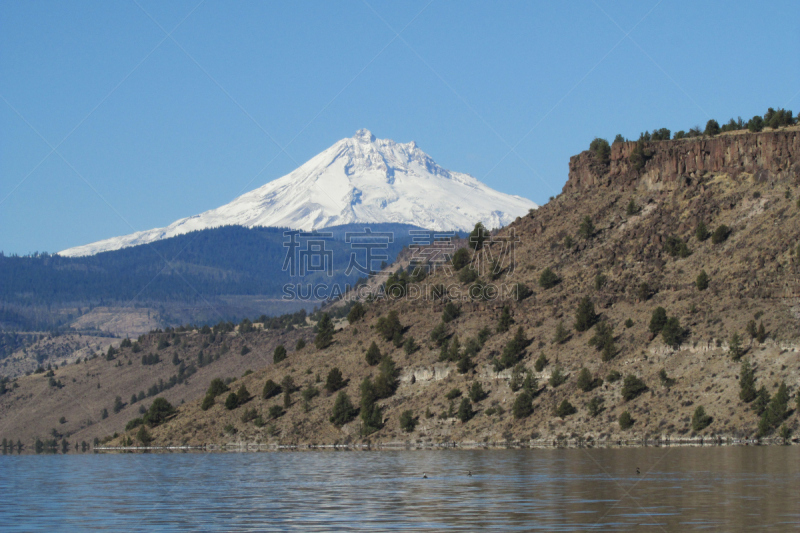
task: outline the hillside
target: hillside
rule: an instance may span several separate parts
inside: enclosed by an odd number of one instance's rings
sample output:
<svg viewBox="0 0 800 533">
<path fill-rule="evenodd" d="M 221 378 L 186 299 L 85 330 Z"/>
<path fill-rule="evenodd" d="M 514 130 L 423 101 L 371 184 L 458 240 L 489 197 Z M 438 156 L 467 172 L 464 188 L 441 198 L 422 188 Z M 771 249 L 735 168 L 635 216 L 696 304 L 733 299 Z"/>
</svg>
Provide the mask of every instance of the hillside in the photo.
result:
<svg viewBox="0 0 800 533">
<path fill-rule="evenodd" d="M 504 240 L 517 240 L 513 273 L 505 269 L 496 281 L 484 272 L 476 282 L 461 271 L 450 276 L 441 269 L 418 284 L 428 298 L 377 299 L 364 302 L 365 315 L 351 324 L 342 320 L 330 346 L 292 351 L 297 336 L 314 337 L 310 326 L 286 333 L 260 331 L 227 333 L 227 344 L 252 346 L 249 365 L 210 365 L 190 378 L 188 387 L 171 389 L 163 395 L 178 408 L 176 416 L 148 430 L 156 445 L 403 443 L 417 444 L 582 441 L 610 442 L 644 438 L 749 438 L 758 434 L 759 415 L 739 395 L 742 360 L 754 368 L 755 385 L 774 397 L 782 381 L 788 386 L 788 416 L 779 422 L 797 436 L 799 422 L 795 403 L 800 382 L 800 239 L 800 131 L 795 127 L 772 132 L 646 143 L 646 158 L 639 168 L 629 158 L 637 143 L 614 143 L 607 164 L 586 151 L 570 160 L 570 175 L 562 195 L 497 232 L 481 253 L 498 255 Z M 368 434 L 360 416 L 338 428 L 329 421 L 337 395 L 323 390 L 329 371 L 336 366 L 347 381 L 343 389 L 357 408 L 362 380 L 370 375 L 375 381 L 388 366 L 369 366 L 364 355 L 372 341 L 397 364 L 397 386 L 377 402 L 383 413 L 367 421 L 379 428 Z M 30 400 L 43 388 L 41 375 L 18 378 L 17 388 L 0 397 L 1 436 L 15 439 L 46 412 L 49 423 L 59 413 L 57 400 L 40 409 Z M 234 393 L 243 384 L 254 398 L 231 410 L 225 408 L 226 392 L 205 412 L 200 406 L 212 377 L 237 377 L 245 367 L 256 371 L 229 385 Z M 455 299 L 477 283 L 530 288 L 530 294 L 495 300 Z M 135 442 L 138 429 L 121 433 L 126 421 L 141 415 L 128 406 L 105 422 L 106 435 L 121 432 L 111 443 Z M 419 348 L 409 353 L 381 335 L 391 312 L 397 312 L 404 342 L 412 337 Z M 187 360 L 202 350 L 210 335 L 194 330 L 176 334 Z M 264 399 L 261 393 L 268 379 L 280 384 L 289 375 L 296 386 L 282 414 L 283 394 Z M 69 372 L 87 373 L 82 364 L 63 367 L 54 374 L 65 386 L 49 395 L 83 394 L 86 387 L 70 389 Z M 583 298 L 590 300 L 600 325 L 579 332 L 577 312 Z M 126 367 L 115 370 L 115 361 L 90 360 L 92 379 L 116 373 L 126 376 Z M 664 309 L 671 335 L 651 333 L 651 317 L 659 306 Z M 138 388 L 121 382 L 92 403 L 92 414 L 118 394 Z M 532 413 L 518 418 L 512 409 L 526 389 L 532 391 Z M 442 350 L 430 335 L 435 330 L 448 338 L 450 360 L 441 360 Z M 270 365 L 273 348 L 280 342 L 290 349 L 286 361 Z M 400 414 L 408 410 L 417 422 L 412 433 L 400 429 Z M 461 402 L 475 383 L 480 383 L 487 397 Z M 693 429 L 692 417 L 700 405 L 711 419 Z M 733 359 L 730 343 L 735 333 L 741 338 L 741 362 Z M 506 331 L 497 332 L 504 305 L 514 321 Z M 430 291 L 440 284 L 452 289 L 445 298 L 433 298 Z M 475 415 L 464 422 L 457 416 L 463 402 Z M 591 375 L 583 391 L 578 384 L 582 368 Z M 87 427 L 69 439 L 99 434 Z M 624 411 L 633 419 L 629 428 L 619 425 Z M 540 286 L 545 269 L 550 269 L 556 277 Z M 132 358 L 131 348 L 124 348 L 116 360 Z M 698 238 L 701 221 L 707 228 L 708 238 Z M 629 376 L 640 378 L 645 388 L 635 386 Z M 497 372 L 494 359 L 510 366 Z M 489 328 L 489 335 L 478 342 L 482 328 Z M 777 428 L 767 428 L 766 435 L 777 436 Z M 457 387 L 462 395 L 446 398 Z M 320 394 L 304 393 L 312 385 Z M 258 414 L 265 424 L 253 423 Z"/>
</svg>

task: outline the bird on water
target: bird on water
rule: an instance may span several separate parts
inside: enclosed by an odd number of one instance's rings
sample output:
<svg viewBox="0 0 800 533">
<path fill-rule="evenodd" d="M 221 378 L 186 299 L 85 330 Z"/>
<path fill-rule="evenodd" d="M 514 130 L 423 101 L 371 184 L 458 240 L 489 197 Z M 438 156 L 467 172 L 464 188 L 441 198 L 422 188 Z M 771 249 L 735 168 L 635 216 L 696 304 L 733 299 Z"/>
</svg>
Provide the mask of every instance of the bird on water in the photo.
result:
<svg viewBox="0 0 800 533">
<path fill-rule="evenodd" d="M 640 470 L 638 466 L 636 469 L 636 473 L 637 475 L 640 474 Z"/>
<path fill-rule="evenodd" d="M 422 480 L 423 479 L 427 479 L 427 476 L 425 472 L 423 472 Z"/>
</svg>

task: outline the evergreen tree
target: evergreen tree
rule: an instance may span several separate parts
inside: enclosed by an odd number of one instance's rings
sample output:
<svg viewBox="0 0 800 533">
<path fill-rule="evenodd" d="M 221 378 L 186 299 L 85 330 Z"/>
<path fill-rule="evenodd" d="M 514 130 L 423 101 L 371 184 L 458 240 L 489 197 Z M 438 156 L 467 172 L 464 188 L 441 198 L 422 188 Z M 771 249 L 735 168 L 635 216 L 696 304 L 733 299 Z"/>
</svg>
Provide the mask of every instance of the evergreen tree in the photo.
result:
<svg viewBox="0 0 800 533">
<path fill-rule="evenodd" d="M 158 397 L 153 402 L 148 410 L 143 417 L 143 421 L 152 427 L 159 425 L 164 422 L 175 413 L 175 409 L 164 397 Z"/>
<path fill-rule="evenodd" d="M 469 392 L 469 397 L 472 402 L 477 403 L 485 399 L 487 395 L 482 386 L 480 382 L 476 381 L 472 385 Z"/>
<path fill-rule="evenodd" d="M 409 336 L 403 343 L 403 348 L 406 355 L 410 355 L 417 351 L 419 348 L 414 339 L 414 338 Z"/>
<path fill-rule="evenodd" d="M 475 226 L 473 230 L 469 235 L 468 240 L 468 246 L 474 250 L 479 250 L 482 248 L 483 244 L 488 237 L 488 232 L 481 222 L 478 222 Z"/>
<path fill-rule="evenodd" d="M 556 365 L 553 370 L 549 379 L 549 383 L 551 387 L 556 388 L 562 384 L 566 382 L 567 378 L 563 372 L 560 366 Z"/>
<path fill-rule="evenodd" d="M 462 398 L 458 411 L 457 415 L 459 419 L 463 423 L 468 422 L 474 415 L 471 404 L 470 399 L 466 398 Z"/>
<path fill-rule="evenodd" d="M 699 291 L 703 291 L 707 289 L 709 284 L 709 278 L 705 270 L 701 270 L 701 271 L 696 280 L 696 287 Z"/>
<path fill-rule="evenodd" d="M 706 240 L 710 235 L 706 225 L 702 220 L 697 225 L 695 234 L 698 241 L 702 242 Z"/>
<path fill-rule="evenodd" d="M 153 440 L 150 434 L 146 429 L 145 425 L 141 425 L 136 435 L 136 439 L 144 446 L 149 446 Z"/>
<path fill-rule="evenodd" d="M 495 369 L 498 371 L 512 367 L 520 360 L 529 341 L 525 337 L 523 328 L 519 326 L 514 336 L 505 347 L 501 356 L 495 363 Z"/>
<path fill-rule="evenodd" d="M 546 358 L 544 353 L 541 353 L 539 357 L 536 360 L 534 364 L 534 368 L 537 372 L 541 372 L 546 366 L 548 362 L 547 358 Z"/>
<path fill-rule="evenodd" d="M 762 320 L 759 324 L 759 325 L 755 339 L 760 343 L 764 343 L 767 337 L 766 331 Z"/>
<path fill-rule="evenodd" d="M 375 366 L 381 361 L 382 355 L 379 348 L 375 342 L 373 341 L 367 351 L 365 356 L 367 364 L 371 366 Z"/>
<path fill-rule="evenodd" d="M 755 399 L 752 404 L 752 407 L 754 411 L 758 416 L 762 416 L 766 410 L 769 404 L 771 399 L 770 395 L 765 386 L 762 385 L 757 391 Z"/>
<path fill-rule="evenodd" d="M 607 165 L 610 161 L 611 148 L 607 140 L 596 137 L 590 144 L 590 152 L 594 154 L 596 160 L 603 165 Z"/>
<path fill-rule="evenodd" d="M 733 361 L 737 361 L 741 358 L 742 354 L 741 339 L 738 333 L 734 333 L 730 340 L 729 345 L 729 352 Z"/>
<path fill-rule="evenodd" d="M 283 344 L 276 346 L 273 355 L 273 363 L 279 363 L 285 360 L 287 356 L 287 352 Z"/>
<path fill-rule="evenodd" d="M 328 347 L 333 343 L 334 327 L 333 323 L 328 313 L 324 313 L 317 325 L 317 334 L 315 338 L 315 346 L 320 350 Z"/>
<path fill-rule="evenodd" d="M 545 289 L 549 289 L 555 287 L 561 281 L 559 277 L 547 266 L 540 275 L 538 283 L 541 287 Z"/>
<path fill-rule="evenodd" d="M 366 313 L 365 309 L 361 302 L 355 302 L 351 308 L 347 316 L 347 320 L 351 325 L 358 321 L 362 319 Z"/>
<path fill-rule="evenodd" d="M 252 398 L 249 392 L 244 384 L 241 385 L 236 394 L 237 401 L 238 405 L 242 405 L 248 402 Z"/>
<path fill-rule="evenodd" d="M 703 406 L 698 406 L 695 410 L 692 419 L 692 429 L 697 432 L 702 430 L 706 428 L 712 421 L 712 417 L 708 416 L 704 410 Z"/>
<path fill-rule="evenodd" d="M 577 411 L 575 408 L 568 400 L 564 399 L 555 410 L 555 415 L 563 419 L 568 416 L 575 413 Z"/>
<path fill-rule="evenodd" d="M 633 375 L 630 374 L 625 376 L 623 384 L 622 393 L 623 398 L 625 401 L 629 401 L 635 398 L 647 390 L 647 387 L 641 379 Z"/>
<path fill-rule="evenodd" d="M 553 343 L 558 344 L 564 344 L 569 338 L 569 331 L 564 325 L 563 320 L 559 320 L 556 326 L 555 335 L 554 333 Z"/>
<path fill-rule="evenodd" d="M 666 311 L 663 307 L 658 307 L 653 311 L 649 325 L 649 329 L 651 333 L 656 334 L 660 333 L 663 329 L 666 324 L 668 319 Z"/>
<path fill-rule="evenodd" d="M 437 347 L 441 347 L 447 338 L 447 328 L 444 322 L 441 322 L 434 327 L 430 334 L 430 339 L 435 343 Z"/>
<path fill-rule="evenodd" d="M 589 402 L 587 406 L 588 414 L 593 418 L 597 416 L 603 409 L 602 405 L 603 401 L 600 397 L 593 397 Z"/>
<path fill-rule="evenodd" d="M 744 359 L 741 364 L 739 383 L 740 387 L 739 397 L 743 402 L 748 403 L 756 399 L 757 394 L 755 386 L 755 376 L 751 365 L 748 359 Z"/>
<path fill-rule="evenodd" d="M 514 322 L 511 316 L 510 311 L 508 306 L 504 306 L 499 319 L 496 331 L 499 333 L 507 332 L 510 328 L 511 324 Z"/>
<path fill-rule="evenodd" d="M 227 397 L 225 401 L 225 405 L 226 409 L 231 410 L 235 410 L 238 406 L 238 399 L 236 393 L 231 392 Z"/>
<path fill-rule="evenodd" d="M 628 411 L 624 411 L 619 417 L 618 421 L 620 426 L 620 430 L 626 430 L 630 428 L 634 424 L 634 420 Z"/>
<path fill-rule="evenodd" d="M 579 229 L 579 235 L 585 239 L 589 239 L 593 237 L 596 231 L 590 216 L 586 215 L 582 220 Z"/>
<path fill-rule="evenodd" d="M 661 332 L 664 342 L 669 346 L 677 347 L 681 344 L 686 333 L 684 329 L 681 326 L 677 317 L 669 317 Z"/>
<path fill-rule="evenodd" d="M 265 383 L 262 392 L 262 399 L 268 399 L 278 395 L 281 391 L 281 387 L 271 379 L 268 379 Z"/>
<path fill-rule="evenodd" d="M 416 418 L 413 416 L 413 412 L 410 410 L 406 410 L 401 413 L 399 420 L 401 429 L 405 432 L 412 433 L 415 429 L 417 422 Z"/>
<path fill-rule="evenodd" d="M 214 397 L 207 394 L 203 399 L 201 403 L 201 410 L 206 411 L 212 407 L 215 403 L 215 401 Z"/>
<path fill-rule="evenodd" d="M 587 392 L 592 391 L 594 381 L 591 372 L 587 368 L 583 367 L 580 371 L 577 378 L 577 385 L 582 391 Z"/>
<path fill-rule="evenodd" d="M 626 208 L 626 215 L 630 217 L 630 216 L 634 216 L 638 214 L 640 210 L 640 207 L 638 206 L 633 198 L 631 198 Z"/>
<path fill-rule="evenodd" d="M 718 122 L 714 119 L 710 119 L 707 123 L 704 132 L 704 134 L 708 136 L 712 136 L 716 135 L 720 133 L 720 127 Z"/>
<path fill-rule="evenodd" d="M 369 377 L 365 377 L 360 387 L 361 393 L 361 403 L 360 414 L 362 422 L 362 435 L 366 436 L 377 431 L 383 427 L 382 410 L 376 402 L 377 396 L 374 385 Z"/>
<path fill-rule="evenodd" d="M 522 391 L 517 397 L 514 402 L 512 409 L 513 416 L 517 419 L 525 418 L 531 415 L 533 411 L 532 398 L 530 394 L 526 391 Z"/>
<path fill-rule="evenodd" d="M 403 327 L 400 322 L 397 310 L 393 310 L 388 313 L 386 317 L 380 317 L 376 323 L 376 329 L 383 337 L 387 341 L 393 340 L 396 335 L 402 335 Z"/>
<path fill-rule="evenodd" d="M 337 391 L 344 387 L 345 383 L 341 372 L 337 367 L 333 367 L 329 372 L 327 376 L 325 385 L 325 389 L 330 393 Z"/>
<path fill-rule="evenodd" d="M 581 332 L 586 331 L 594 325 L 598 321 L 598 316 L 595 312 L 594 305 L 589 297 L 583 297 L 577 309 L 575 327 L 576 331 Z"/>
</svg>

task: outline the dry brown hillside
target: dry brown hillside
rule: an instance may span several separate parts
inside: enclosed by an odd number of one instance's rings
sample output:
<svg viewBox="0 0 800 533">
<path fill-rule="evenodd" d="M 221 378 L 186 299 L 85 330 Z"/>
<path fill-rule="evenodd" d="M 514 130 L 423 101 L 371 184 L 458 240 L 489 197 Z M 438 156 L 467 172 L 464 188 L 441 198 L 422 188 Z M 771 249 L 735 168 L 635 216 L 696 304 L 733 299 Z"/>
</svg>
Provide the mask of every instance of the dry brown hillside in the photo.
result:
<svg viewBox="0 0 800 533">
<path fill-rule="evenodd" d="M 243 383 L 253 398 L 232 410 L 224 407 L 227 391 L 208 410 L 201 410 L 202 396 L 212 377 L 229 377 L 232 371 L 195 374 L 174 418 L 147 430 L 157 445 L 396 443 L 431 444 L 454 442 L 482 443 L 579 440 L 610 441 L 650 438 L 720 437 L 743 438 L 756 435 L 759 417 L 739 396 L 741 361 L 733 361 L 729 343 L 734 334 L 741 336 L 743 357 L 753 366 L 757 385 L 773 396 L 782 380 L 789 387 L 789 414 L 782 423 L 797 435 L 796 395 L 800 378 L 800 202 L 800 132 L 791 128 L 777 132 L 647 143 L 644 164 L 639 168 L 630 161 L 636 143 L 613 144 L 610 162 L 603 164 L 587 151 L 570 161 L 570 178 L 561 195 L 499 232 L 485 248 L 496 257 L 506 241 L 518 238 L 513 271 L 504 270 L 496 281 L 483 274 L 477 283 L 531 289 L 526 298 L 477 299 L 431 298 L 431 289 L 442 283 L 466 295 L 474 283 L 440 271 L 418 283 L 426 298 L 378 299 L 364 303 L 366 315 L 334 333 L 332 346 L 318 350 L 312 343 L 277 364 L 262 364 L 230 386 L 234 393 Z M 395 391 L 381 401 L 383 427 L 367 435 L 360 416 L 338 428 L 329 420 L 338 394 L 324 391 L 326 376 L 336 366 L 348 381 L 343 390 L 358 408 L 362 379 L 378 377 L 381 366 L 368 366 L 365 354 L 372 341 L 397 364 L 398 383 Z M 457 335 L 462 353 L 484 327 L 492 332 L 467 365 L 445 360 L 430 333 L 438 326 L 453 344 Z M 613 344 L 602 352 L 590 343 L 599 326 L 578 332 L 575 315 L 584 297 L 594 306 L 598 323 L 612 328 Z M 378 323 L 394 311 L 399 316 L 404 341 L 412 337 L 420 348 L 410 353 L 380 335 Z M 261 361 L 267 360 L 278 341 L 276 332 L 231 334 L 231 342 L 256 347 Z M 651 315 L 660 306 L 678 323 L 679 346 L 666 345 L 664 335 L 650 333 Z M 279 383 L 291 375 L 296 387 L 283 414 L 284 395 L 263 399 L 261 393 L 267 379 Z M 492 361 L 501 359 L 520 329 L 523 337 L 515 381 L 511 367 L 498 371 Z M 208 336 L 195 331 L 178 334 L 188 358 L 201 349 Z M 487 397 L 465 403 L 475 415 L 463 422 L 457 415 L 463 400 L 478 382 Z M 515 418 L 513 405 L 528 387 L 533 394 L 531 415 Z M 639 378 L 647 388 L 627 400 L 623 394 L 626 376 Z M 694 430 L 691 418 L 700 405 L 711 418 L 706 428 Z M 507 305 L 514 322 L 507 331 L 497 332 L 503 307 Z M 22 416 L 18 400 L 0 399 L 3 412 Z M 407 410 L 417 422 L 412 432 L 402 431 L 399 418 Z M 549 267 L 559 280 L 549 289 L 540 285 L 542 272 Z M 448 302 L 461 309 L 459 316 L 440 327 Z M 33 395 L 37 377 L 19 379 L 19 390 Z M 107 435 L 138 414 L 125 408 Z M 585 367 L 594 382 L 587 392 L 579 387 L 579 375 Z M 702 222 L 712 234 L 724 225 L 715 238 L 698 239 L 697 228 Z M 111 440 L 111 445 L 136 441 L 136 429 Z M 763 326 L 763 334 L 749 335 L 750 322 Z M 624 411 L 633 419 L 629 429 L 619 425 Z M 697 284 L 700 273 L 706 273 L 707 289 Z M 313 335 L 307 328 L 284 336 Z M 98 359 L 92 368 L 114 365 Z M 527 372 L 534 379 L 521 386 Z M 163 395 L 176 405 L 177 396 Z M 312 386 L 321 394 L 305 393 Z"/>
</svg>

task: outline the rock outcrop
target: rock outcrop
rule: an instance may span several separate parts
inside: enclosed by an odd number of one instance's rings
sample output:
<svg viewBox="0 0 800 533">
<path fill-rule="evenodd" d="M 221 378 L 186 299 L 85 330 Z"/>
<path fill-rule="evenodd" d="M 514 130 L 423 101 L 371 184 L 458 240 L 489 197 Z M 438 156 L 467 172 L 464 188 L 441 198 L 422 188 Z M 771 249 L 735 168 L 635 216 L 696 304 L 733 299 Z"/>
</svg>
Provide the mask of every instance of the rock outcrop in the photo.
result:
<svg viewBox="0 0 800 533">
<path fill-rule="evenodd" d="M 604 164 L 596 159 L 593 153 L 585 151 L 569 159 L 569 178 L 564 187 L 564 192 L 575 191 L 595 186 L 612 186 L 623 190 L 636 185 L 643 185 L 652 190 L 674 189 L 683 185 L 691 185 L 696 177 L 709 173 L 725 173 L 736 179 L 743 174 L 751 175 L 757 182 L 785 181 L 800 184 L 800 128 L 790 128 L 773 132 L 725 134 L 710 138 L 699 138 L 664 141 L 653 141 L 644 143 L 646 162 L 640 171 L 629 161 L 638 142 L 616 143 L 612 145 L 609 162 Z"/>
</svg>

